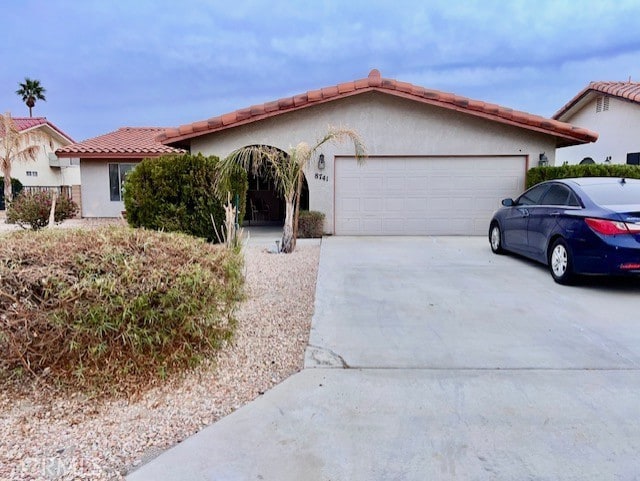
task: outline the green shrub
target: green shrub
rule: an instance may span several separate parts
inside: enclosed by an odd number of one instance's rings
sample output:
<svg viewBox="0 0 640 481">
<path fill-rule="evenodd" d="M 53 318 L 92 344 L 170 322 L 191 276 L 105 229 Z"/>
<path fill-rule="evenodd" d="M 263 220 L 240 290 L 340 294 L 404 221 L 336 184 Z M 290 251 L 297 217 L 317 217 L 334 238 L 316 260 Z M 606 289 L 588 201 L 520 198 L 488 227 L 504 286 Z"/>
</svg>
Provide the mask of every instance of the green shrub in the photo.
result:
<svg viewBox="0 0 640 481">
<path fill-rule="evenodd" d="M 526 189 L 543 181 L 561 178 L 584 177 L 613 177 L 640 178 L 640 167 L 635 165 L 617 164 L 588 164 L 584 165 L 566 165 L 554 167 L 536 167 L 529 170 L 527 174 Z"/>
<path fill-rule="evenodd" d="M 196 155 L 184 154 L 143 160 L 127 177 L 124 186 L 124 199 L 127 222 L 132 226 L 172 232 L 181 232 L 212 241 L 217 241 L 211 221 L 212 214 L 218 228 L 224 221 L 224 207 L 227 193 L 216 195 L 215 186 L 218 181 L 219 159 L 214 156 L 206 157 L 200 154 Z M 222 184 L 232 193 L 232 200 L 237 195 L 240 201 L 239 220 L 240 225 L 244 216 L 247 187 L 247 173 L 239 169 L 230 179 L 222 179 Z"/>
<path fill-rule="evenodd" d="M 30 226 L 33 230 L 37 230 L 48 225 L 53 195 L 50 191 L 40 191 L 32 192 L 22 191 L 11 203 L 7 210 L 7 222 L 21 225 L 23 227 L 26 225 Z M 68 196 L 57 196 L 54 217 L 55 222 L 61 222 L 65 219 L 72 217 L 78 212 L 78 207 Z"/>
<path fill-rule="evenodd" d="M 19 180 L 15 178 L 11 178 L 12 194 L 13 198 L 17 197 L 17 196 L 23 188 L 23 184 Z M 5 210 L 4 187 L 4 177 L 0 176 L 0 210 Z"/>
<path fill-rule="evenodd" d="M 37 232 L 22 231 L 6 235 L 0 245 L 0 276 L 3 285 L 0 295 L 0 371 L 5 374 L 19 371 L 67 386 L 74 385 L 95 391 L 110 391 L 138 385 L 186 366 L 193 366 L 220 346 L 233 333 L 233 309 L 242 294 L 242 256 L 236 251 L 212 245 L 190 236 L 119 227 L 92 230 L 45 230 Z"/>
<path fill-rule="evenodd" d="M 323 230 L 325 217 L 324 213 L 316 211 L 299 211 L 298 236 L 300 238 L 319 238 L 323 236 L 324 228 Z"/>
</svg>

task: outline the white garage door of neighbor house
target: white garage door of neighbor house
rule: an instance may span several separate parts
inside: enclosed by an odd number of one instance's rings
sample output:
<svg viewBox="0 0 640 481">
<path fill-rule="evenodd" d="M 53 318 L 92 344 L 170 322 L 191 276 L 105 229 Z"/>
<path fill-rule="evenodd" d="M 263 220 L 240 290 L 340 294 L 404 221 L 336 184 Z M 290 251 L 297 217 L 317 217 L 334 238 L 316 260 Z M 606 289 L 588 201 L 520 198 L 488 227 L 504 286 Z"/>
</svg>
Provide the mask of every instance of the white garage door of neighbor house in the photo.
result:
<svg viewBox="0 0 640 481">
<path fill-rule="evenodd" d="M 524 187 L 527 158 L 523 156 L 465 157 L 369 157 L 363 165 L 358 165 L 354 158 L 336 157 L 335 176 L 335 231 L 337 235 L 486 235 L 491 214 L 499 207 L 501 198 L 516 196 Z"/>
</svg>

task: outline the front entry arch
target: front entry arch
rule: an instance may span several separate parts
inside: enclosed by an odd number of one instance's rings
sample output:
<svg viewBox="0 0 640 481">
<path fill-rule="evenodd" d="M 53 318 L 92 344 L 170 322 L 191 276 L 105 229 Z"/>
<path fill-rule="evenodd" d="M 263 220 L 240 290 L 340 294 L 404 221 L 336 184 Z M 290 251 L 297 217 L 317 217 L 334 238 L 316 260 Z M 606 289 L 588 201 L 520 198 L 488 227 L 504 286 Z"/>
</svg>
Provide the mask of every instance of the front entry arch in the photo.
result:
<svg viewBox="0 0 640 481">
<path fill-rule="evenodd" d="M 285 202 L 281 193 L 277 190 L 273 175 L 268 169 L 263 169 L 255 174 L 251 167 L 248 171 L 248 187 L 246 201 L 245 225 L 262 225 L 281 226 L 284 224 L 285 212 Z M 309 210 L 309 192 L 307 180 L 305 175 L 303 182 L 301 195 L 300 210 Z M 270 146 L 265 146 L 271 149 L 280 151 L 284 156 L 288 157 L 288 154 L 280 149 Z"/>
</svg>

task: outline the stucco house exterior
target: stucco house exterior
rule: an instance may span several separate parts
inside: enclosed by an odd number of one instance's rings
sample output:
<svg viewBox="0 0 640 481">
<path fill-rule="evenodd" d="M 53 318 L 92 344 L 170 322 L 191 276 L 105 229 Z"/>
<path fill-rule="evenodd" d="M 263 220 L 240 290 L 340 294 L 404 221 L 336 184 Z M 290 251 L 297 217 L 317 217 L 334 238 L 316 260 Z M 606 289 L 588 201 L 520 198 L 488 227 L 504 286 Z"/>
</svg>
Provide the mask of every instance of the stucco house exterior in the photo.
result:
<svg viewBox="0 0 640 481">
<path fill-rule="evenodd" d="M 363 138 L 369 156 L 364 165 L 358 167 L 349 144 L 331 144 L 322 149 L 323 162 L 315 158 L 306 170 L 310 209 L 325 212 L 325 232 L 340 235 L 485 235 L 491 215 L 504 197 L 514 196 L 524 188 L 526 171 L 544 157 L 553 163 L 556 148 L 593 142 L 598 137 L 594 132 L 565 123 L 383 77 L 375 69 L 365 78 L 242 109 L 231 113 L 167 130 L 159 138 L 164 144 L 210 155 L 224 157 L 237 148 L 257 144 L 272 146 L 284 151 L 302 141 L 312 144 L 326 132 L 329 125 L 346 127 L 356 130 Z"/>
<path fill-rule="evenodd" d="M 11 176 L 17 179 L 25 186 L 35 188 L 64 188 L 67 194 L 72 194 L 72 189 L 79 198 L 79 190 L 81 182 L 79 165 L 69 159 L 58 159 L 54 151 L 74 143 L 72 138 L 44 117 L 12 117 L 13 122 L 21 133 L 37 130 L 42 134 L 43 140 L 39 145 L 35 160 L 13 162 Z"/>
<path fill-rule="evenodd" d="M 178 149 L 224 158 L 235 149 L 251 145 L 265 145 L 285 151 L 303 141 L 312 145 L 326 133 L 329 126 L 350 128 L 358 132 L 367 146 L 368 158 L 362 167 L 356 164 L 351 144 L 326 144 L 305 170 L 308 207 L 326 214 L 324 229 L 326 233 L 341 235 L 485 235 L 490 217 L 502 198 L 516 195 L 523 189 L 527 170 L 546 158 L 553 164 L 556 148 L 594 142 L 598 136 L 594 132 L 555 120 L 383 77 L 375 69 L 365 78 L 241 109 L 227 114 L 169 129 L 124 129 L 58 150 L 58 157 L 80 157 L 83 181 L 83 217 L 118 216 L 123 206 L 109 189 L 117 165 L 139 162 L 141 158 L 174 152 Z M 282 220 L 284 216 L 268 179 L 250 179 L 247 206 L 255 205 L 267 220 Z"/>
<path fill-rule="evenodd" d="M 78 158 L 82 176 L 81 199 L 81 217 L 119 217 L 124 209 L 124 203 L 122 197 L 122 184 L 127 173 L 145 158 L 180 152 L 183 150 L 167 146 L 157 141 L 156 137 L 165 130 L 160 127 L 125 127 L 112 132 L 58 149 L 55 154 L 61 159 Z"/>
<path fill-rule="evenodd" d="M 556 153 L 556 166 L 564 163 L 575 164 L 592 160 L 596 163 L 631 164 L 640 165 L 640 82 L 628 82 L 592 82 L 558 111 L 552 118 L 560 121 L 573 123 L 598 132 L 599 137 L 596 143 L 581 144 L 560 148 Z"/>
</svg>

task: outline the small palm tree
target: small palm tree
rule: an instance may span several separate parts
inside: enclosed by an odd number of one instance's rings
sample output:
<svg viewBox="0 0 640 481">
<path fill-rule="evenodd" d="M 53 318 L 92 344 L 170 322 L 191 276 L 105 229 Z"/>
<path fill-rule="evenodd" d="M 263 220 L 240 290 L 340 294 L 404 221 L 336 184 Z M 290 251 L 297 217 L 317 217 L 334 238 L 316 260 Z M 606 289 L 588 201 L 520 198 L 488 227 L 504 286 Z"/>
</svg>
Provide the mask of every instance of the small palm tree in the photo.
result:
<svg viewBox="0 0 640 481">
<path fill-rule="evenodd" d="M 6 205 L 12 200 L 11 171 L 12 165 L 14 161 L 20 161 L 35 160 L 37 153 L 40 148 L 39 144 L 49 141 L 50 147 L 53 148 L 49 139 L 38 130 L 32 130 L 25 132 L 20 132 L 8 111 L 5 115 L 0 114 L 0 170 L 4 177 L 4 197 Z"/>
<path fill-rule="evenodd" d="M 19 83 L 20 88 L 15 93 L 19 95 L 29 108 L 29 116 L 32 117 L 32 108 L 35 106 L 36 100 L 41 100 L 46 101 L 44 94 L 46 91 L 40 84 L 39 80 L 33 80 L 29 78 L 25 78 L 25 83 Z"/>
<path fill-rule="evenodd" d="M 272 147 L 260 145 L 244 147 L 233 152 L 221 162 L 221 178 L 224 178 L 240 166 L 247 171 L 251 170 L 256 175 L 267 173 L 273 178 L 276 188 L 284 196 L 285 204 L 285 219 L 281 244 L 281 252 L 288 253 L 293 252 L 296 245 L 300 199 L 304 177 L 304 169 L 321 146 L 329 142 L 341 142 L 349 139 L 353 144 L 356 158 L 359 163 L 363 162 L 366 157 L 365 147 L 359 135 L 354 131 L 349 129 L 329 127 L 328 132 L 315 145 L 311 146 L 304 142 L 299 143 L 296 147 L 290 149 L 288 153 Z"/>
</svg>

